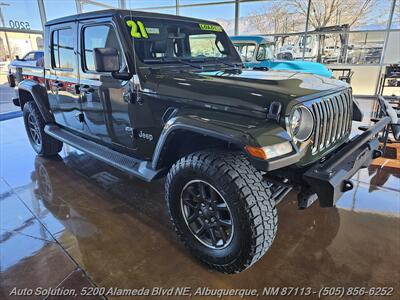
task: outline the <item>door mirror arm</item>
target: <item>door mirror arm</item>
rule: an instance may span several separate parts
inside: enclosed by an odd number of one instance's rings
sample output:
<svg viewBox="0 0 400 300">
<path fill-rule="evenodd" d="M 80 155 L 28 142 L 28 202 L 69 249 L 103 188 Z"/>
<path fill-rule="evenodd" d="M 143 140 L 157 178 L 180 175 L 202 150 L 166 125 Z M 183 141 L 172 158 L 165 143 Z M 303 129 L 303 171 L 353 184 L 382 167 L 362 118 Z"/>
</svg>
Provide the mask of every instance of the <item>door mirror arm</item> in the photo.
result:
<svg viewBox="0 0 400 300">
<path fill-rule="evenodd" d="M 119 72 L 113 71 L 115 72 L 111 72 L 112 77 L 116 79 L 125 80 L 129 80 L 131 79 L 133 75 L 131 73 L 127 72 Z"/>
</svg>

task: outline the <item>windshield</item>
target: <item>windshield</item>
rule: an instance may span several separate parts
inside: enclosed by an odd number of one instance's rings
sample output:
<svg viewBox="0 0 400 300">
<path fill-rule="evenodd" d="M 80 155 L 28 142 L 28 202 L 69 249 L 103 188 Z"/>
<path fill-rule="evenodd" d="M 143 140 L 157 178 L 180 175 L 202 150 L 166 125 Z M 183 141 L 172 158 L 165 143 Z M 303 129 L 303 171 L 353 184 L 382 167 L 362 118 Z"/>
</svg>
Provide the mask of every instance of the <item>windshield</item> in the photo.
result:
<svg viewBox="0 0 400 300">
<path fill-rule="evenodd" d="M 256 50 L 256 45 L 255 43 L 243 42 L 233 42 L 236 49 L 240 55 L 242 60 L 245 62 L 251 62 L 255 60 L 259 61 L 266 60 L 270 60 L 274 59 L 274 50 L 275 52 L 274 44 L 260 44 L 255 58 L 254 59 L 254 55 Z"/>
<path fill-rule="evenodd" d="M 127 18 L 125 22 L 131 35 L 134 40 L 134 45 L 136 53 L 140 60 L 146 63 L 160 63 L 187 60 L 192 62 L 210 60 L 231 60 L 240 61 L 228 37 L 220 25 L 208 24 L 202 22 L 174 21 L 162 19 L 150 18 L 137 18 L 133 19 Z"/>
<path fill-rule="evenodd" d="M 235 41 L 234 45 L 242 60 L 242 61 L 246 62 L 250 62 L 253 60 L 254 54 L 256 48 L 256 44 L 252 43 L 236 43 Z"/>
</svg>

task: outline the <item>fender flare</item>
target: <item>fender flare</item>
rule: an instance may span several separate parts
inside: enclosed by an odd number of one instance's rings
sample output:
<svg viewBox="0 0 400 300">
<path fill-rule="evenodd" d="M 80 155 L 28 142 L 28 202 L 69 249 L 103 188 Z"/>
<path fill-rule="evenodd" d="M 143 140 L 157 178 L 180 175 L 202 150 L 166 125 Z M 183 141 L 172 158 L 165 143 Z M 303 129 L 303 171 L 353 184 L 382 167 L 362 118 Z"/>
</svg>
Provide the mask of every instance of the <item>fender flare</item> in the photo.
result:
<svg viewBox="0 0 400 300">
<path fill-rule="evenodd" d="M 46 88 L 35 81 L 31 80 L 22 80 L 18 85 L 18 93 L 21 97 L 20 91 L 24 91 L 30 94 L 38 107 L 41 114 L 46 123 L 54 122 L 54 118 L 51 112 Z M 23 106 L 24 103 L 20 97 L 21 110 Z"/>
<path fill-rule="evenodd" d="M 244 148 L 247 144 L 258 147 L 276 143 L 290 139 L 285 130 L 276 123 L 271 122 L 267 120 L 261 120 L 260 128 L 251 128 L 245 125 L 250 121 L 249 117 L 242 117 L 242 124 L 223 122 L 217 119 L 214 120 L 206 117 L 201 117 L 197 114 L 185 114 L 170 118 L 163 128 L 157 143 L 152 159 L 152 168 L 156 170 L 160 168 L 160 162 L 170 143 L 175 133 L 182 132 L 189 132 L 217 139 L 226 143 L 234 146 L 239 149 L 243 149 L 243 152 L 248 155 Z M 259 129 L 262 128 L 271 133 L 270 135 Z"/>
<path fill-rule="evenodd" d="M 173 117 L 165 124 L 158 140 L 152 159 L 152 169 L 159 169 L 160 162 L 160 158 L 167 150 L 167 148 L 173 137 L 177 132 L 189 132 L 215 138 L 230 144 L 234 144 L 240 148 L 242 148 L 250 142 L 250 136 L 233 128 L 222 127 L 217 124 L 204 119 L 200 117 L 192 115 L 186 115 Z"/>
</svg>

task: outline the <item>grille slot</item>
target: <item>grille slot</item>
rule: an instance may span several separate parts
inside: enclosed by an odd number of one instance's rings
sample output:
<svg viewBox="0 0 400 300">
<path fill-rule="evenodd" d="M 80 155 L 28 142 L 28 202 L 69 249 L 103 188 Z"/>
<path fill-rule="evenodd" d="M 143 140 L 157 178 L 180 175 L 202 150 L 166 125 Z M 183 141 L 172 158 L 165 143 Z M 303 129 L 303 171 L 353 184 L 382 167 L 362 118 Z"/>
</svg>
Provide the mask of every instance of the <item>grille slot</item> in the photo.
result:
<svg viewBox="0 0 400 300">
<path fill-rule="evenodd" d="M 351 129 L 352 111 L 352 96 L 350 88 L 344 92 L 326 97 L 323 98 L 311 105 L 311 109 L 314 116 L 314 121 L 315 129 L 313 135 L 313 140 L 314 142 L 312 150 L 313 153 L 323 150 L 329 147 L 331 144 L 349 134 Z"/>
</svg>

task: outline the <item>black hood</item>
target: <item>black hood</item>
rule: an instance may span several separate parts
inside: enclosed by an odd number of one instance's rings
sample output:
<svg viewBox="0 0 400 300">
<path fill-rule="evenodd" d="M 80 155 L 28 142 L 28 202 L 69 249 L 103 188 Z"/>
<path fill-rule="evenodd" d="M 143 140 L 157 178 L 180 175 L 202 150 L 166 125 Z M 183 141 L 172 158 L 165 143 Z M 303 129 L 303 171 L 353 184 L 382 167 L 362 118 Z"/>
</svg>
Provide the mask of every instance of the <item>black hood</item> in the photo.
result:
<svg viewBox="0 0 400 300">
<path fill-rule="evenodd" d="M 280 102 L 285 107 L 292 101 L 296 101 L 300 102 L 305 100 L 319 97 L 324 94 L 329 94 L 349 87 L 345 82 L 311 74 L 282 71 L 264 71 L 244 70 L 237 72 L 232 71 L 192 72 L 162 72 L 151 75 L 158 83 L 157 89 L 159 96 L 164 96 L 182 99 L 196 103 L 208 104 L 221 109 L 228 107 L 249 112 L 265 111 L 271 102 L 276 101 Z"/>
</svg>

